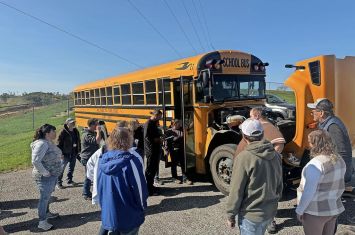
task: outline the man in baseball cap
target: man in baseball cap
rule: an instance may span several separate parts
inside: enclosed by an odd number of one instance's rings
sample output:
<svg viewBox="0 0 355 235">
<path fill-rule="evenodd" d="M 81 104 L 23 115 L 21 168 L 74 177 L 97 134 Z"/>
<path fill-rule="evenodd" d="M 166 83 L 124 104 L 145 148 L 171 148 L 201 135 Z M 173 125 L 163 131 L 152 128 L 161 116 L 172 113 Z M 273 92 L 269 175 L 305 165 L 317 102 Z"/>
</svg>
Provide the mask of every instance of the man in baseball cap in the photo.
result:
<svg viewBox="0 0 355 235">
<path fill-rule="evenodd" d="M 240 218 L 238 227 L 242 227 L 244 232 L 252 234 L 260 230 L 260 234 L 264 234 L 268 225 L 271 223 L 277 211 L 278 200 L 281 198 L 283 185 L 281 159 L 271 143 L 263 138 L 264 132 L 262 125 L 259 120 L 251 119 L 246 119 L 240 126 L 243 136 L 248 145 L 238 156 L 234 162 L 231 180 L 231 188 L 227 204 L 227 222 L 230 227 L 234 227 L 236 214 Z"/>
<path fill-rule="evenodd" d="M 350 197 L 355 198 L 355 191 L 351 184 L 352 174 L 353 174 L 352 157 L 352 151 L 350 139 L 348 134 L 347 129 L 341 119 L 335 116 L 333 110 L 333 103 L 329 99 L 325 98 L 319 98 L 313 103 L 308 103 L 307 106 L 308 108 L 312 109 L 312 113 L 314 121 L 318 122 L 318 128 L 321 129 L 326 130 L 330 135 L 334 144 L 336 145 L 338 153 L 343 159 L 346 165 L 346 172 L 344 177 L 345 185 L 345 190 L 342 197 Z"/>
</svg>

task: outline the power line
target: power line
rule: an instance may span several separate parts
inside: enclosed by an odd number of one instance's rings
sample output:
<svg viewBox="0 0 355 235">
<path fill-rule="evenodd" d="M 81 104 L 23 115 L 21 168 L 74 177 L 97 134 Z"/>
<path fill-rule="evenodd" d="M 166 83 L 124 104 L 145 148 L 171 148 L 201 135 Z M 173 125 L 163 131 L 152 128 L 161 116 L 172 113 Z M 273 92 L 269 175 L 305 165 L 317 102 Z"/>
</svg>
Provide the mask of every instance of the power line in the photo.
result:
<svg viewBox="0 0 355 235">
<path fill-rule="evenodd" d="M 1 1 L 0 0 L 0 4 L 1 4 L 16 11 L 33 19 L 49 26 L 70 36 L 87 44 L 101 50 L 126 62 L 139 68 L 144 68 L 144 67 L 117 54 L 117 53 L 110 51 L 107 49 L 99 45 L 81 37 L 74 34 L 61 28 L 60 27 L 47 22 L 44 20 L 30 14 L 19 9 Z"/>
<path fill-rule="evenodd" d="M 199 42 L 201 47 L 202 47 L 203 50 L 205 50 L 205 49 L 202 44 L 201 41 L 201 40 L 198 34 L 194 24 L 190 15 L 188 11 L 184 2 L 184 0 L 181 0 L 181 1 L 183 4 L 183 6 L 187 14 L 192 26 L 195 33 Z"/>
<path fill-rule="evenodd" d="M 192 48 L 195 52 L 196 54 L 197 52 L 196 48 L 195 48 L 190 40 L 187 35 L 185 31 L 179 21 L 177 17 L 171 8 L 168 4 L 166 0 L 162 0 L 166 5 L 168 8 L 170 12 L 173 16 L 178 25 L 183 33 L 188 42 Z"/>
<path fill-rule="evenodd" d="M 199 24 L 200 24 L 203 34 L 204 37 L 206 41 L 207 45 L 208 47 L 209 45 L 209 43 L 208 39 L 206 35 L 205 29 L 202 23 L 200 18 L 200 14 L 199 14 L 194 0 L 191 0 L 191 1 L 193 4 L 193 6 L 195 10 Z"/>
<path fill-rule="evenodd" d="M 215 49 L 212 43 L 210 34 L 206 18 L 204 12 L 203 5 L 202 5 L 200 0 L 198 0 L 201 7 L 201 10 L 205 26 L 206 30 L 207 30 L 207 34 L 209 39 L 210 45 L 213 50 L 215 50 Z"/>
<path fill-rule="evenodd" d="M 164 35 L 149 21 L 147 17 L 145 17 L 143 13 L 129 0 L 127 0 L 130 4 L 138 13 L 153 29 L 154 30 L 160 35 L 160 36 L 171 48 L 178 56 L 179 57 L 181 58 L 182 57 L 181 55 L 176 49 Z"/>
</svg>

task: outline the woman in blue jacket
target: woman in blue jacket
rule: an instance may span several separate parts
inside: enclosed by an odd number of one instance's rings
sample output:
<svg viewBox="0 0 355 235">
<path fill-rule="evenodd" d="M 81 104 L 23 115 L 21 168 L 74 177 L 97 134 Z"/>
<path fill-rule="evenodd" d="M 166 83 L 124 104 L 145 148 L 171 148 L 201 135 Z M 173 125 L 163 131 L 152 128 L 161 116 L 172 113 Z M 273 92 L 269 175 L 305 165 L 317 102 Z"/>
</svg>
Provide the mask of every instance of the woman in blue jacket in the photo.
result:
<svg viewBox="0 0 355 235">
<path fill-rule="evenodd" d="M 145 219 L 145 210 L 147 206 L 147 199 L 148 195 L 147 186 L 143 171 L 143 167 L 139 159 L 127 151 L 132 145 L 133 141 L 133 137 L 130 131 L 124 127 L 116 127 L 107 140 L 108 151 L 99 159 L 98 174 L 98 183 L 97 187 L 101 209 L 101 215 L 102 223 L 99 234 L 101 235 L 108 234 L 123 234 L 128 235 L 138 234 L 139 228 Z"/>
</svg>

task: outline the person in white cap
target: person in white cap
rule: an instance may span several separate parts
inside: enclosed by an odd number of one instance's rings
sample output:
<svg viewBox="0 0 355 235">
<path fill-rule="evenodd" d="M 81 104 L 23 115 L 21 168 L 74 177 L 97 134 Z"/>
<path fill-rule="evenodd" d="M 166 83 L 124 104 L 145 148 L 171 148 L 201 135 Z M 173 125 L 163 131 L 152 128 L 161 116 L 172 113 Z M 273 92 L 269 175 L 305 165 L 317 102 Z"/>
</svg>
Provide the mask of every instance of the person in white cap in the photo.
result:
<svg viewBox="0 0 355 235">
<path fill-rule="evenodd" d="M 314 121 L 318 122 L 318 128 L 327 131 L 330 135 L 333 142 L 336 146 L 338 154 L 342 157 L 346 165 L 346 171 L 344 179 L 345 183 L 345 190 L 342 197 L 350 197 L 355 198 L 355 191 L 351 184 L 352 176 L 353 172 L 352 157 L 352 149 L 350 140 L 348 132 L 346 127 L 340 119 L 334 115 L 332 102 L 328 99 L 324 98 L 318 98 L 315 103 L 307 103 L 308 108 L 312 109 L 312 113 Z"/>
<path fill-rule="evenodd" d="M 77 185 L 73 180 L 73 175 L 75 167 L 76 159 L 81 149 L 80 135 L 75 125 L 75 120 L 72 118 L 67 118 L 61 131 L 58 136 L 58 146 L 62 151 L 64 157 L 62 160 L 62 168 L 63 168 L 62 172 L 58 178 L 58 181 L 56 187 L 58 189 L 63 189 L 62 180 L 65 169 L 69 162 L 69 167 L 67 175 L 67 185 Z"/>
<path fill-rule="evenodd" d="M 283 184 L 282 177 L 282 170 L 281 159 L 271 143 L 263 138 L 264 132 L 260 121 L 252 119 L 246 119 L 240 126 L 243 136 L 248 145 L 238 156 L 234 162 L 231 183 L 231 189 L 228 200 L 226 213 L 228 217 L 227 222 L 230 227 L 235 227 L 235 218 L 238 214 L 239 220 L 239 227 L 241 235 L 246 234 L 253 234 L 260 235 L 265 233 L 267 227 L 272 221 L 277 211 L 278 202 L 282 195 Z"/>
</svg>

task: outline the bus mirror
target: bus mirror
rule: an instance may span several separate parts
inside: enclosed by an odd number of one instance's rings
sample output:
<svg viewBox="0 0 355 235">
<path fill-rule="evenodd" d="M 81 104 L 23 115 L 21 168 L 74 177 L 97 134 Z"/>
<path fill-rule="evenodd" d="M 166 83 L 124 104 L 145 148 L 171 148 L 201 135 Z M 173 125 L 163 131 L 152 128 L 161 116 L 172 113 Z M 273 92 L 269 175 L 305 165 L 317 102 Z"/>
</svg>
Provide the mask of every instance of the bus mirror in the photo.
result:
<svg viewBox="0 0 355 235">
<path fill-rule="evenodd" d="M 208 69 L 207 71 L 203 71 L 202 74 L 202 78 L 203 86 L 204 88 L 209 87 L 209 85 L 210 75 Z"/>
</svg>

